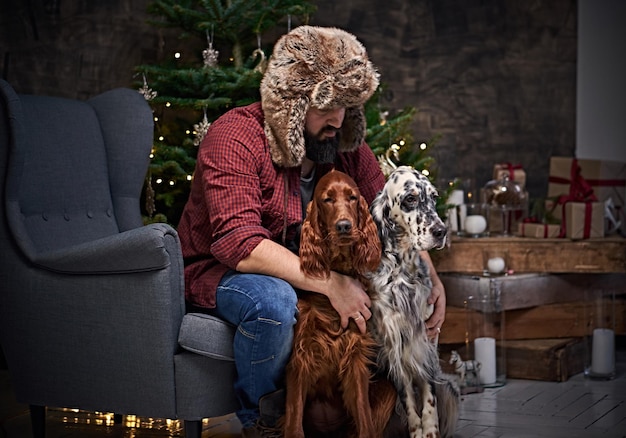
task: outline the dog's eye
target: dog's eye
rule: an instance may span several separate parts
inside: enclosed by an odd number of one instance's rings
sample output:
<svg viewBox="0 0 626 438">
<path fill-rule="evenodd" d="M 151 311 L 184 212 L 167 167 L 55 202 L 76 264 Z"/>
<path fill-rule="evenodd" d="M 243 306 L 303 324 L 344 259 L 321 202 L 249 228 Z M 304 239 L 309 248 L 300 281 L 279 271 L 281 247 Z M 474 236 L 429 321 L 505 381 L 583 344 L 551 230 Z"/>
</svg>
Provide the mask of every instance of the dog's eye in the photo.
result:
<svg viewBox="0 0 626 438">
<path fill-rule="evenodd" d="M 418 203 L 418 197 L 412 194 L 408 194 L 402 201 L 402 203 L 403 207 L 412 209 L 415 208 Z"/>
<path fill-rule="evenodd" d="M 323 202 L 326 203 L 331 203 L 333 202 L 333 198 L 331 197 L 327 197 L 323 199 Z"/>
<path fill-rule="evenodd" d="M 351 195 L 349 198 L 350 201 L 357 201 L 358 199 L 359 198 L 355 195 Z"/>
</svg>

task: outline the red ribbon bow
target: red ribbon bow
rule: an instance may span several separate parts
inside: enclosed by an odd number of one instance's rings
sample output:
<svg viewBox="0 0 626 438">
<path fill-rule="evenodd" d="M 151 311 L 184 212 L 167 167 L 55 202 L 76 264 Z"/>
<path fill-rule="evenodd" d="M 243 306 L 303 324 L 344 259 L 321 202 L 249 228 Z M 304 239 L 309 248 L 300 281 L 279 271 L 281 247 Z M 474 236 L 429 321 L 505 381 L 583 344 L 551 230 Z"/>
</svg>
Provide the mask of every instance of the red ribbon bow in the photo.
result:
<svg viewBox="0 0 626 438">
<path fill-rule="evenodd" d="M 521 164 L 513 164 L 509 162 L 503 162 L 505 163 L 500 163 L 500 166 L 504 167 L 507 169 L 509 178 L 510 180 L 514 180 L 514 170 L 523 168 Z"/>
<path fill-rule="evenodd" d="M 562 204 L 563 217 L 560 235 L 559 237 L 564 237 L 566 233 L 566 224 L 565 205 L 569 202 L 580 202 L 586 204 L 585 211 L 585 218 L 583 238 L 588 238 L 590 234 L 591 222 L 591 202 L 597 202 L 597 198 L 590 183 L 581 175 L 581 168 L 578 164 L 577 160 L 573 158 L 570 171 L 570 185 L 569 194 L 560 196 L 557 201 L 558 204 Z"/>
</svg>

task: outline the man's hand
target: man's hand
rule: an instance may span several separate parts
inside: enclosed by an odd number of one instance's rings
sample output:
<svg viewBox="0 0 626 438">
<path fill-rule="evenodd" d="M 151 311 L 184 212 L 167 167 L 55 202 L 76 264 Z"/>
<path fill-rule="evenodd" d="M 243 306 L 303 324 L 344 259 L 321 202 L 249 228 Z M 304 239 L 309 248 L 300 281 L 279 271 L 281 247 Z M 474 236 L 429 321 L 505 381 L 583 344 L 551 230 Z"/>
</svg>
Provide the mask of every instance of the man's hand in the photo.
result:
<svg viewBox="0 0 626 438">
<path fill-rule="evenodd" d="M 430 339 L 436 339 L 441 331 L 441 328 L 445 320 L 446 300 L 445 289 L 433 266 L 430 256 L 427 251 L 421 251 L 420 256 L 428 263 L 431 278 L 433 286 L 429 297 L 426 303 L 434 305 L 434 310 L 432 314 L 426 322 L 427 334 Z"/>
<path fill-rule="evenodd" d="M 439 281 L 433 284 L 431 294 L 427 300 L 428 304 L 434 304 L 434 312 L 426 322 L 427 332 L 428 337 L 432 339 L 436 338 L 439 334 L 442 326 L 445 320 L 446 298 L 443 284 Z"/>
<path fill-rule="evenodd" d="M 284 279 L 298 289 L 321 293 L 328 297 L 333 307 L 338 313 L 341 319 L 341 327 L 347 328 L 350 317 L 354 320 L 362 333 L 366 333 L 366 321 L 371 318 L 371 301 L 362 284 L 354 278 L 331 271 L 329 278 L 313 278 L 305 276 L 300 269 L 300 261 L 298 257 L 286 248 L 268 239 L 263 239 L 248 257 L 240 261 L 236 268 L 239 272 L 249 272 L 265 274 Z M 267 263 L 267 260 L 274 260 L 276 263 Z"/>
<path fill-rule="evenodd" d="M 361 333 L 366 333 L 366 321 L 370 319 L 372 314 L 370 310 L 371 302 L 369 297 L 365 291 L 363 285 L 356 279 L 332 271 L 329 280 L 329 291 L 327 295 L 333 307 L 337 312 L 341 319 L 341 326 L 345 329 L 348 325 L 350 317 L 355 321 Z"/>
</svg>

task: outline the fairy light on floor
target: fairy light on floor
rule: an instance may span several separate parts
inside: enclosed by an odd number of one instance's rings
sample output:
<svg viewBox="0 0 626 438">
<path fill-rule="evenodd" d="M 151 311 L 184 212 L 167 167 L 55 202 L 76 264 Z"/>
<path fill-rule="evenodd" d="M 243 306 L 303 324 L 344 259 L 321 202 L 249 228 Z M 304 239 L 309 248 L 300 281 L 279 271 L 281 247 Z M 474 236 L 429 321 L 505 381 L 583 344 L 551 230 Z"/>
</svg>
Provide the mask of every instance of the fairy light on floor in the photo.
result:
<svg viewBox="0 0 626 438">
<path fill-rule="evenodd" d="M 56 421 L 63 422 L 65 431 L 70 431 L 67 435 L 85 436 L 88 431 L 93 431 L 93 426 L 101 427 L 107 429 L 106 434 L 110 434 L 110 428 L 120 427 L 124 428 L 124 436 L 130 438 L 146 435 L 139 430 L 146 430 L 161 431 L 158 436 L 164 436 L 175 437 L 180 436 L 183 426 L 180 420 L 165 419 L 146 417 L 141 417 L 134 415 L 125 415 L 120 417 L 121 423 L 115 423 L 115 413 L 97 411 L 93 412 L 69 408 L 48 408 L 47 413 L 49 422 L 53 423 Z M 204 427 L 208 426 L 208 419 L 202 421 Z M 157 436 L 152 432 L 150 436 Z M 94 432 L 89 432 L 90 437 Z"/>
</svg>

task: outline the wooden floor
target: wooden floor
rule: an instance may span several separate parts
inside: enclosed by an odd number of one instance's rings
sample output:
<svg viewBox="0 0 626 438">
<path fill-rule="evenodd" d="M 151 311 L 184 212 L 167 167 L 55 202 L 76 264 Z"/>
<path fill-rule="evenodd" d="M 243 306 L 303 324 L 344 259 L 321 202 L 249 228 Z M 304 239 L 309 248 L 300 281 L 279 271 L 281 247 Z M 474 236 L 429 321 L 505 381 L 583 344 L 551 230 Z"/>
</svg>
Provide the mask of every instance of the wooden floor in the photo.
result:
<svg viewBox="0 0 626 438">
<path fill-rule="evenodd" d="M 562 383 L 524 380 L 509 380 L 502 388 L 486 389 L 483 393 L 466 395 L 462 398 L 460 419 L 455 438 L 484 437 L 527 437 L 574 438 L 581 437 L 626 438 L 626 348 L 622 345 L 617 350 L 617 379 L 609 381 L 597 381 L 585 379 L 583 375 L 577 375 Z M 147 419 L 130 416 L 124 417 L 122 424 L 114 424 L 113 415 L 69 410 L 49 409 L 47 421 L 47 438 L 86 438 L 109 437 L 118 438 L 184 437 L 182 426 L 179 421 Z M 32 437 L 27 407 L 15 402 L 11 389 L 9 372 L 0 369 L 0 438 L 27 438 Z M 240 424 L 233 415 L 207 420 L 204 425 L 203 438 L 239 438 Z"/>
</svg>

